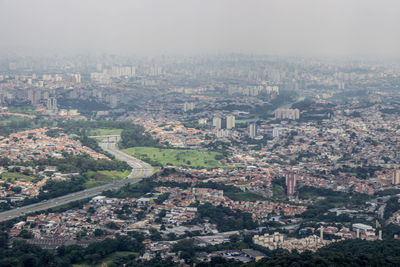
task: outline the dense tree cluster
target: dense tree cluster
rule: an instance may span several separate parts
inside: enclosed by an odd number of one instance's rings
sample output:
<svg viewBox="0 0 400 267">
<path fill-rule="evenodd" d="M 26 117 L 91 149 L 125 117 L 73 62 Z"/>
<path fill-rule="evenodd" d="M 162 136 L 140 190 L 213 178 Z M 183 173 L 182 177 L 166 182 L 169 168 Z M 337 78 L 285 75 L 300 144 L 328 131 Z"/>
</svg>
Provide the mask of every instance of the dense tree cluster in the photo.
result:
<svg viewBox="0 0 400 267">
<path fill-rule="evenodd" d="M 35 167 L 37 166 L 41 169 L 44 169 L 45 166 L 56 166 L 59 171 L 63 173 L 84 173 L 90 171 L 114 170 L 121 171 L 130 170 L 131 168 L 127 163 L 122 161 L 116 160 L 110 160 L 102 159 L 96 160 L 85 154 L 81 155 L 73 155 L 64 153 L 64 158 L 51 158 L 34 160 L 29 162 L 25 162 L 22 164 Z"/>
<path fill-rule="evenodd" d="M 114 121 L 99 120 L 93 121 L 85 121 L 79 120 L 80 121 L 69 120 L 65 121 L 59 122 L 57 126 L 63 129 L 63 132 L 70 134 L 75 134 L 79 136 L 90 136 L 93 129 L 128 129 L 136 126 L 130 122 Z"/>
<path fill-rule="evenodd" d="M 332 174 L 336 175 L 340 172 L 347 173 L 350 175 L 353 175 L 358 178 L 362 179 L 366 179 L 375 175 L 375 172 L 382 170 L 382 167 L 378 166 L 364 166 L 350 167 L 346 165 L 343 165 L 342 167 L 332 171 Z"/>
<path fill-rule="evenodd" d="M 114 239 L 107 239 L 98 243 L 94 243 L 85 248 L 78 246 L 61 247 L 54 251 L 41 249 L 37 246 L 27 244 L 23 241 L 15 241 L 12 248 L 8 248 L 8 240 L 6 234 L 2 233 L 0 236 L 0 266 L 30 266 L 34 267 L 51 266 L 71 266 L 74 264 L 80 264 L 84 263 L 92 265 L 100 264 L 102 260 L 113 253 L 118 251 L 143 252 L 143 245 L 135 239 L 125 236 L 118 236 Z"/>
<path fill-rule="evenodd" d="M 214 206 L 208 203 L 203 205 L 198 206 L 198 212 L 195 219 L 191 223 L 204 223 L 205 219 L 209 219 L 209 222 L 217 225 L 217 229 L 221 232 L 231 231 L 245 229 L 254 229 L 258 225 L 252 219 L 251 214 L 239 211 L 233 211 L 228 208 L 220 206 Z"/>
<path fill-rule="evenodd" d="M 80 191 L 85 189 L 84 185 L 89 179 L 88 171 L 101 171 L 105 170 L 110 171 L 121 171 L 130 170 L 131 168 L 126 162 L 115 160 L 96 160 L 86 155 L 76 155 L 64 154 L 65 158 L 54 158 L 42 159 L 21 163 L 28 166 L 39 167 L 40 170 L 44 170 L 45 166 L 56 166 L 61 173 L 76 173 L 76 175 L 72 175 L 69 179 L 60 181 L 56 180 L 48 180 L 44 186 L 41 189 L 38 196 L 34 198 L 26 198 L 20 205 L 27 205 L 44 200 L 53 198 L 75 192 Z M 8 206 L 0 206 L 0 208 L 5 210 L 10 208 L 9 204 Z"/>
<path fill-rule="evenodd" d="M 330 189 L 318 188 L 314 187 L 304 186 L 299 189 L 299 198 L 303 199 L 323 197 L 323 199 L 318 200 L 314 202 L 314 204 L 308 207 L 306 211 L 300 216 L 307 219 L 319 220 L 336 221 L 344 221 L 348 222 L 352 221 L 348 215 L 344 214 L 338 216 L 334 213 L 327 213 L 328 210 L 334 208 L 346 207 L 361 206 L 366 204 L 364 203 L 370 199 L 369 195 L 357 193 L 347 193 L 334 191 Z"/>
<path fill-rule="evenodd" d="M 16 118 L 9 116 L 2 116 L 1 119 L 3 121 L 0 125 L 0 136 L 7 136 L 12 133 L 14 133 L 20 131 L 38 128 L 43 127 L 51 127 L 55 124 L 51 121 L 43 120 L 39 119 L 21 118 Z"/>
<path fill-rule="evenodd" d="M 399 210 L 400 210 L 400 206 L 399 199 L 398 197 L 394 197 L 390 199 L 386 202 L 385 210 L 384 211 L 384 219 L 388 219 L 393 213 Z"/>
<path fill-rule="evenodd" d="M 155 140 L 150 134 L 145 132 L 143 127 L 135 125 L 128 129 L 126 129 L 122 131 L 121 136 L 120 147 L 125 148 L 142 146 L 140 147 L 151 147 L 158 146 L 159 144 L 158 140 Z"/>
</svg>

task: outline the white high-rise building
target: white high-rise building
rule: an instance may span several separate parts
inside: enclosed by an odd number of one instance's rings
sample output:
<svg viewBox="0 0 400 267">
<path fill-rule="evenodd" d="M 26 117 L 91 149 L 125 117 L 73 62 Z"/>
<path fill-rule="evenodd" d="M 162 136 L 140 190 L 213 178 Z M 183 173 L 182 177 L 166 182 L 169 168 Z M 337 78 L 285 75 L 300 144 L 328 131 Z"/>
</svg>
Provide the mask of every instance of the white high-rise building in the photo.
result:
<svg viewBox="0 0 400 267">
<path fill-rule="evenodd" d="M 396 170 L 394 170 L 392 180 L 392 184 L 395 185 L 399 185 L 400 183 L 400 169 Z"/>
<path fill-rule="evenodd" d="M 213 126 L 217 129 L 221 129 L 221 123 L 222 125 L 221 118 L 217 117 L 214 117 L 213 120 Z"/>
<path fill-rule="evenodd" d="M 226 118 L 226 129 L 231 129 L 235 127 L 235 116 L 231 115 L 228 115 Z"/>
<path fill-rule="evenodd" d="M 195 106 L 195 105 L 192 101 L 191 103 L 185 102 L 183 106 L 183 108 L 184 112 L 185 112 L 189 111 L 194 110 Z"/>
<path fill-rule="evenodd" d="M 55 97 L 51 97 L 47 99 L 47 105 L 46 103 L 47 112 L 49 115 L 53 115 L 57 114 L 58 110 L 57 103 L 57 99 Z"/>
<path fill-rule="evenodd" d="M 255 138 L 257 135 L 257 128 L 255 123 L 251 123 L 249 126 L 249 137 L 251 138 Z"/>
<path fill-rule="evenodd" d="M 274 127 L 273 130 L 273 137 L 279 137 L 282 132 L 283 131 L 286 129 L 279 127 Z"/>
<path fill-rule="evenodd" d="M 81 83 L 81 76 L 78 72 L 78 74 L 71 74 L 72 81 L 75 83 Z"/>
<path fill-rule="evenodd" d="M 284 109 L 278 108 L 280 109 L 275 110 L 275 119 L 285 119 L 298 120 L 300 117 L 300 113 L 299 109 Z"/>
</svg>

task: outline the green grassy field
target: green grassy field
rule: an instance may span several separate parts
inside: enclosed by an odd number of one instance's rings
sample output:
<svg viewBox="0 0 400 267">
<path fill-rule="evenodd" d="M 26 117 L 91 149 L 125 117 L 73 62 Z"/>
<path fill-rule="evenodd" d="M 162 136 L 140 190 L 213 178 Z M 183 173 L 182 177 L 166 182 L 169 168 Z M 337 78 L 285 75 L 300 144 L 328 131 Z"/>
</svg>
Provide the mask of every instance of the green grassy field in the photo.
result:
<svg viewBox="0 0 400 267">
<path fill-rule="evenodd" d="M 256 201 L 260 201 L 267 200 L 266 198 L 260 195 L 250 192 L 224 192 L 224 194 L 234 201 L 252 201 L 252 202 Z"/>
<path fill-rule="evenodd" d="M 18 178 L 25 179 L 27 181 L 31 181 L 35 179 L 37 177 L 32 176 L 28 176 L 20 173 L 15 172 L 5 172 L 0 175 L 1 179 L 5 180 L 9 182 L 13 182 Z"/>
<path fill-rule="evenodd" d="M 103 263 L 106 263 L 108 265 L 119 261 L 119 259 L 124 258 L 134 259 L 135 258 L 140 254 L 136 252 L 124 251 L 120 251 L 118 252 L 112 253 L 111 255 L 98 261 L 102 263 L 99 263 L 94 265 L 86 264 L 74 264 L 73 267 L 89 267 L 94 266 L 99 267 L 103 266 Z"/>
<path fill-rule="evenodd" d="M 136 252 L 123 251 L 119 251 L 112 254 L 103 260 L 101 261 L 107 263 L 108 265 L 114 263 L 114 262 L 118 262 L 119 259 L 124 258 L 134 259 L 135 258 L 140 254 Z M 99 266 L 101 266 L 100 264 Z"/>
<path fill-rule="evenodd" d="M 123 172 L 121 171 L 104 171 L 92 172 L 88 172 L 89 180 L 84 184 L 85 188 L 90 188 L 101 185 L 113 182 L 115 180 L 120 180 L 128 176 L 130 172 L 131 171 L 127 170 Z"/>
<path fill-rule="evenodd" d="M 247 124 L 247 121 L 245 120 L 235 120 L 235 123 L 238 124 Z"/>
<path fill-rule="evenodd" d="M 122 130 L 123 129 L 112 128 L 114 129 L 108 128 L 95 128 L 91 130 L 90 131 L 90 135 L 117 135 L 121 134 Z"/>
<path fill-rule="evenodd" d="M 196 168 L 209 168 L 207 169 L 223 167 L 225 166 L 219 161 L 214 158 L 218 155 L 221 156 L 221 154 L 217 152 L 209 152 L 192 150 L 170 149 L 164 149 L 149 147 L 135 147 L 122 150 L 125 152 L 133 156 L 148 162 L 151 164 L 154 163 L 158 163 L 164 166 L 170 165 L 173 166 L 178 166 Z"/>
</svg>

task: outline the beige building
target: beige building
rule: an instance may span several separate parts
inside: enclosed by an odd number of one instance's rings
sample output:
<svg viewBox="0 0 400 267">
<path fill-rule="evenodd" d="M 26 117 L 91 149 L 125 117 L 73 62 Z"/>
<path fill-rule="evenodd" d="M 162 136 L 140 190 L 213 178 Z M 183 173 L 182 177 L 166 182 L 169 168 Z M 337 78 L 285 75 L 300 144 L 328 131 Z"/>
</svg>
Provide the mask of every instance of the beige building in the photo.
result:
<svg viewBox="0 0 400 267">
<path fill-rule="evenodd" d="M 392 183 L 393 185 L 397 185 L 400 184 L 400 169 L 396 169 L 398 170 L 394 170 L 392 179 Z"/>
</svg>

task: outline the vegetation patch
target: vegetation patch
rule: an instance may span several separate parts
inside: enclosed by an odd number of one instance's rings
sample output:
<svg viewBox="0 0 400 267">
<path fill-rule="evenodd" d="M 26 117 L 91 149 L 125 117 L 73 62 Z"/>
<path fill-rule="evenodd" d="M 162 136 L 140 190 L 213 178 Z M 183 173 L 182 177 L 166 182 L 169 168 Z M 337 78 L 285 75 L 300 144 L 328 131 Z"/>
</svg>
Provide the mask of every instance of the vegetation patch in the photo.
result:
<svg viewBox="0 0 400 267">
<path fill-rule="evenodd" d="M 206 168 L 208 169 L 224 167 L 224 165 L 216 158 L 221 158 L 223 154 L 216 152 L 211 152 L 192 150 L 170 149 L 166 149 L 150 147 L 134 147 L 123 150 L 127 153 L 131 155 L 149 163 L 155 166 L 178 166 L 194 168 Z"/>
<path fill-rule="evenodd" d="M 95 128 L 90 130 L 90 135 L 92 136 L 96 136 L 113 135 L 120 135 L 123 130 L 124 129 L 112 128 Z"/>
<path fill-rule="evenodd" d="M 15 172 L 5 172 L 0 175 L 1 179 L 6 181 L 9 182 L 14 182 L 14 181 L 19 179 L 23 179 L 27 181 L 31 181 L 35 179 L 37 177 L 25 175 L 21 173 Z"/>
<path fill-rule="evenodd" d="M 88 177 L 88 180 L 84 183 L 85 188 L 89 188 L 106 184 L 119 180 L 126 178 L 130 173 L 129 169 L 124 171 L 99 171 L 97 172 L 91 171 L 87 173 Z"/>
</svg>

